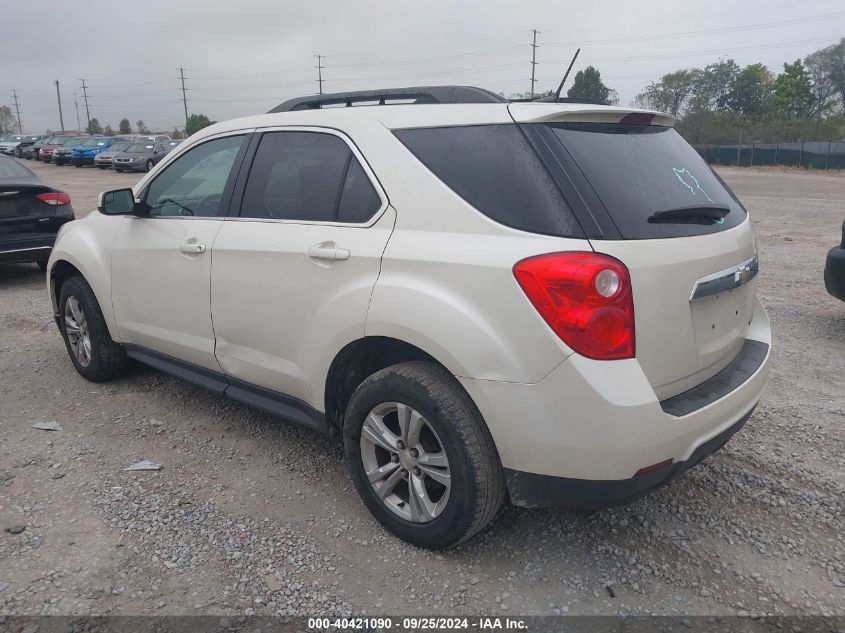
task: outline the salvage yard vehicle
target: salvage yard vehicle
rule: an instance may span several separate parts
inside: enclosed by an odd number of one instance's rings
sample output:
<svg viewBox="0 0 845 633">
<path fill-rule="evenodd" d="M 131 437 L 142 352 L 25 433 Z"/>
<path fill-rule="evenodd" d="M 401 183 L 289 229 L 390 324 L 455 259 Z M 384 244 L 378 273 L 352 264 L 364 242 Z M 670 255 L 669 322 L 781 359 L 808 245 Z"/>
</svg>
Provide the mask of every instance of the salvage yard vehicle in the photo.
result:
<svg viewBox="0 0 845 633">
<path fill-rule="evenodd" d="M 48 163 L 52 161 L 52 157 L 55 150 L 68 140 L 74 137 L 74 135 L 63 134 L 61 135 L 55 135 L 45 140 L 42 144 L 38 157 L 41 162 Z"/>
<path fill-rule="evenodd" d="M 116 172 L 131 171 L 150 171 L 170 150 L 169 146 L 166 147 L 162 142 L 148 142 L 136 142 L 128 146 L 122 151 L 115 154 L 112 159 L 112 165 Z"/>
<path fill-rule="evenodd" d="M 37 161 L 39 160 L 39 153 L 41 148 L 46 138 L 38 140 L 31 144 L 26 146 L 22 151 L 22 156 L 27 160 L 31 160 L 33 159 Z"/>
<path fill-rule="evenodd" d="M 827 292 L 832 296 L 845 302 L 845 221 L 843 221 L 842 230 L 842 237 L 839 246 L 832 248 L 828 253 L 824 273 L 824 281 Z"/>
<path fill-rule="evenodd" d="M 118 142 L 117 139 L 108 137 L 90 137 L 72 149 L 70 160 L 73 165 L 80 168 L 86 165 L 94 165 L 96 156 L 101 152 L 108 150 L 114 143 Z"/>
<path fill-rule="evenodd" d="M 44 269 L 57 233 L 62 226 L 74 219 L 70 196 L 66 193 L 48 186 L 26 167 L 11 157 L 0 156 L 0 262 L 36 262 Z"/>
<path fill-rule="evenodd" d="M 14 154 L 16 147 L 22 142 L 25 137 L 24 135 L 8 134 L 0 135 L 0 154 L 7 154 L 11 155 Z"/>
<path fill-rule="evenodd" d="M 71 163 L 71 156 L 74 149 L 92 137 L 86 136 L 78 136 L 69 138 L 63 142 L 60 146 L 55 149 L 52 156 L 52 161 L 56 166 L 62 166 Z M 106 137 L 98 137 L 102 139 Z"/>
<path fill-rule="evenodd" d="M 510 103 L 479 87 L 440 86 L 301 97 L 284 103 L 267 114 L 214 124 L 191 136 L 132 188 L 102 193 L 97 212 L 61 231 L 48 266 L 49 291 L 57 323 L 74 368 L 87 379 L 101 382 L 124 374 L 133 359 L 342 440 L 351 477 L 368 510 L 392 533 L 422 548 L 446 548 L 473 537 L 494 517 L 506 494 L 515 505 L 602 508 L 630 502 L 675 478 L 725 444 L 749 419 L 768 381 L 771 339 L 768 317 L 756 294 L 758 265 L 753 226 L 741 202 L 674 129 L 675 118 L 656 112 L 583 103 Z"/>
<path fill-rule="evenodd" d="M 24 135 L 14 149 L 14 155 L 19 158 L 31 158 L 31 155 L 27 156 L 27 149 L 31 147 L 46 137 L 46 135 Z"/>
<path fill-rule="evenodd" d="M 121 140 L 116 142 L 108 148 L 98 153 L 94 159 L 94 165 L 102 169 L 107 169 L 111 167 L 113 159 L 117 154 L 122 152 L 134 143 L 130 141 Z"/>
</svg>

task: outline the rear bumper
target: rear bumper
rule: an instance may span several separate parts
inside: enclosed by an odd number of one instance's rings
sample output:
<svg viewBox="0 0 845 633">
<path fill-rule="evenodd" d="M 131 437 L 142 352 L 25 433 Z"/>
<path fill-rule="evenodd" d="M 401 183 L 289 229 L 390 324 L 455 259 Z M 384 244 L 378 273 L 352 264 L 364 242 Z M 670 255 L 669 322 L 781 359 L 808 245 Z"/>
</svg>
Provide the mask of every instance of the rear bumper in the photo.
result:
<svg viewBox="0 0 845 633">
<path fill-rule="evenodd" d="M 508 476 L 512 499 L 516 504 L 594 507 L 623 502 L 670 480 L 721 445 L 716 438 L 728 438 L 745 421 L 758 402 L 767 383 L 771 356 L 769 319 L 758 299 L 745 337 L 762 345 L 763 355 L 740 383 L 733 382 L 729 391 L 718 391 L 709 380 L 688 393 L 697 400 L 694 408 L 671 408 L 670 399 L 660 402 L 636 359 L 597 362 L 574 354 L 537 384 L 523 384 L 459 378 L 485 418 Z M 672 465 L 637 477 L 639 470 L 667 461 Z M 564 482 L 551 483 L 560 477 Z M 538 486 L 546 492 L 534 491 Z"/>
<path fill-rule="evenodd" d="M 585 510 L 597 510 L 626 504 L 647 495 L 673 480 L 725 445 L 731 437 L 743 427 L 754 411 L 753 407 L 738 421 L 714 437 L 698 446 L 686 460 L 670 464 L 656 470 L 624 480 L 588 480 L 548 476 L 506 469 L 505 474 L 511 503 L 523 507 L 566 507 Z"/>
<path fill-rule="evenodd" d="M 827 256 L 824 274 L 824 280 L 826 289 L 829 294 L 838 299 L 845 301 L 845 248 L 837 247 L 830 250 Z"/>
</svg>

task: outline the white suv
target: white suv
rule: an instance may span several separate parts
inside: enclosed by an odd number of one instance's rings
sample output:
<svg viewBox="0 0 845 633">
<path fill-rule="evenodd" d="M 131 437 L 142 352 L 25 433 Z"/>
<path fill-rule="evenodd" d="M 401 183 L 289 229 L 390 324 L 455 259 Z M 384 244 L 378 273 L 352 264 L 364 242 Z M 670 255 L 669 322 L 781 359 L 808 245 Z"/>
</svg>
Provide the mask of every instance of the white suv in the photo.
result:
<svg viewBox="0 0 845 633">
<path fill-rule="evenodd" d="M 389 531 L 422 547 L 445 548 L 471 538 L 493 518 L 506 495 L 519 506 L 605 507 L 633 500 L 672 479 L 724 444 L 748 420 L 768 380 L 770 322 L 756 295 L 757 256 L 753 227 L 741 203 L 660 113 L 576 103 L 509 103 L 482 89 L 439 87 L 304 98 L 284 103 L 270 113 L 212 125 L 185 141 L 133 188 L 101 194 L 99 212 L 64 226 L 51 253 L 48 278 L 56 319 L 75 368 L 88 380 L 103 381 L 123 373 L 132 358 L 317 431 L 342 436 L 350 473 L 366 506 Z"/>
</svg>

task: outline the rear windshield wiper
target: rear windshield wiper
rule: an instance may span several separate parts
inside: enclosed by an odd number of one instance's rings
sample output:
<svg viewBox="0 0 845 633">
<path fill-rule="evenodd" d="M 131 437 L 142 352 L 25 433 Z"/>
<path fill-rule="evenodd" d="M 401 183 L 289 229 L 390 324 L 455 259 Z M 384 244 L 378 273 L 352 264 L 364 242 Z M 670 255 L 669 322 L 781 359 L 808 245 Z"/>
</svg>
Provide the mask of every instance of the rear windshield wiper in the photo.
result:
<svg viewBox="0 0 845 633">
<path fill-rule="evenodd" d="M 698 224 L 708 224 L 723 223 L 726 216 L 730 213 L 730 209 L 726 207 L 710 206 L 700 206 L 683 207 L 655 212 L 648 219 L 648 223 L 675 223 Z"/>
</svg>

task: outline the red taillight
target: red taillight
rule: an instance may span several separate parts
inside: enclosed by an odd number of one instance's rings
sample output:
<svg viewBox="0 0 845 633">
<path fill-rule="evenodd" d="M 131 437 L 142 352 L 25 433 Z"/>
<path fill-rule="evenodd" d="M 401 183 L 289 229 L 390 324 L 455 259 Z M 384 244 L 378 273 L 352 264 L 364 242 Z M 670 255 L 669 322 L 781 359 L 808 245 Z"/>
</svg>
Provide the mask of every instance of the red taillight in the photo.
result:
<svg viewBox="0 0 845 633">
<path fill-rule="evenodd" d="M 36 198 L 49 205 L 58 206 L 70 204 L 71 200 L 69 194 L 62 192 L 52 192 L 48 193 L 44 193 L 36 195 Z"/>
<path fill-rule="evenodd" d="M 519 261 L 513 268 L 514 275 L 531 302 L 555 333 L 577 353 L 592 359 L 605 360 L 633 358 L 635 354 L 634 312 L 630 276 L 626 267 L 619 261 L 606 255 L 582 252 L 549 253 Z"/>
</svg>

